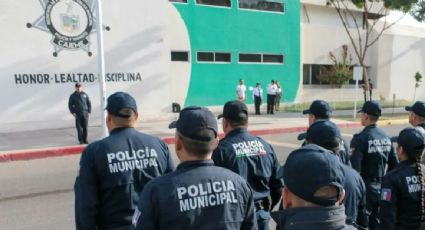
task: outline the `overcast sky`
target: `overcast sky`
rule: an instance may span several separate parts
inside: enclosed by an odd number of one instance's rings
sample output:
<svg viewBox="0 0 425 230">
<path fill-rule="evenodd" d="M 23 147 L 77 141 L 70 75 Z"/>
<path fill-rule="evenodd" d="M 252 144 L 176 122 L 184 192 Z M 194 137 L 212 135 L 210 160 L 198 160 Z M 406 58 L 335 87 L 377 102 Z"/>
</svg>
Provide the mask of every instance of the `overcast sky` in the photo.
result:
<svg viewBox="0 0 425 230">
<path fill-rule="evenodd" d="M 425 28 L 425 22 L 421 23 L 416 21 L 410 14 L 406 14 L 403 18 L 403 19 L 398 22 L 400 24 L 412 26 Z M 398 11 L 392 11 L 388 17 L 387 18 L 388 21 L 393 21 L 398 19 L 404 14 Z"/>
</svg>

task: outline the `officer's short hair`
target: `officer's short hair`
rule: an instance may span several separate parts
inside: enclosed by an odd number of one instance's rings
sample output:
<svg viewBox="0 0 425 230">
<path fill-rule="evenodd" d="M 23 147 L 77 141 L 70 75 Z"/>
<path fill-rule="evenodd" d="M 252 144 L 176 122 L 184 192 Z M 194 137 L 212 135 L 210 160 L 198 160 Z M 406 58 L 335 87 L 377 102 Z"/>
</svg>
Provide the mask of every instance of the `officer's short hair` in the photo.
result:
<svg viewBox="0 0 425 230">
<path fill-rule="evenodd" d="M 379 116 L 375 116 L 375 115 L 368 114 L 369 118 L 372 122 L 377 122 L 379 120 Z"/>
<path fill-rule="evenodd" d="M 212 152 L 213 151 L 212 146 L 212 145 L 215 141 L 215 139 L 214 139 L 210 141 L 205 141 L 197 140 L 187 137 L 186 137 L 177 131 L 177 134 L 181 140 L 184 147 L 187 152 L 191 155 L 200 156 L 204 156 Z M 199 135 L 203 136 L 207 136 L 214 135 L 214 131 L 212 130 L 205 129 L 200 131 Z"/>
<path fill-rule="evenodd" d="M 119 116 L 109 113 L 111 116 L 111 118 L 115 125 L 120 126 L 129 126 L 133 124 L 135 122 L 136 118 L 136 114 L 133 109 L 128 108 L 124 108 L 119 111 L 119 114 L 126 115 L 124 116 Z"/>
</svg>

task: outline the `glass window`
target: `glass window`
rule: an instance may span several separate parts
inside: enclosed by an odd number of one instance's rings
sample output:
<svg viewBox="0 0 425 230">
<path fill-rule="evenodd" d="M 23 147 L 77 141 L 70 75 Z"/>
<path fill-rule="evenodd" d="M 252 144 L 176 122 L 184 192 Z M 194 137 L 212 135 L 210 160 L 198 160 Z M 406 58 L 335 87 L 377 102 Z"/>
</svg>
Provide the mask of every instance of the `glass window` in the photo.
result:
<svg viewBox="0 0 425 230">
<path fill-rule="evenodd" d="M 196 3 L 206 5 L 218 6 L 231 7 L 231 0 L 196 0 Z"/>
<path fill-rule="evenodd" d="M 200 62 L 214 62 L 214 53 L 212 52 L 198 52 L 197 55 L 197 60 Z"/>
<path fill-rule="evenodd" d="M 231 54 L 229 53 L 215 53 L 215 61 L 218 62 L 231 62 Z"/>
<path fill-rule="evenodd" d="M 284 3 L 280 0 L 239 0 L 239 8 L 246 9 L 257 10 L 264 11 L 283 12 L 284 12 Z"/>
<path fill-rule="evenodd" d="M 170 2 L 174 2 L 187 3 L 187 0 L 169 0 Z"/>
<path fill-rule="evenodd" d="M 261 54 L 239 54 L 239 62 L 256 62 L 261 63 L 262 59 L 261 61 Z"/>
<path fill-rule="evenodd" d="M 282 64 L 284 63 L 283 56 L 284 55 L 278 55 L 264 54 L 263 57 L 263 62 L 266 63 L 282 63 Z"/>
<path fill-rule="evenodd" d="M 189 61 L 189 56 L 188 52 L 184 51 L 172 51 L 171 54 L 171 61 L 180 61 L 185 62 Z"/>
</svg>

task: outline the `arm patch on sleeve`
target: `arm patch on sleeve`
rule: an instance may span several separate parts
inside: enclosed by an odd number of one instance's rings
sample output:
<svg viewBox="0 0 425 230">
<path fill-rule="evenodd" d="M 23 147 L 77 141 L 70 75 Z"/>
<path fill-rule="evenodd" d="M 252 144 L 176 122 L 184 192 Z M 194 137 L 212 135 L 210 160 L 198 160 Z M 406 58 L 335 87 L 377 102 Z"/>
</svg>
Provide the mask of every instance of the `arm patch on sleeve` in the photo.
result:
<svg viewBox="0 0 425 230">
<path fill-rule="evenodd" d="M 383 188 L 381 192 L 381 200 L 386 201 L 391 201 L 391 197 L 392 193 L 391 189 L 389 189 Z"/>
</svg>

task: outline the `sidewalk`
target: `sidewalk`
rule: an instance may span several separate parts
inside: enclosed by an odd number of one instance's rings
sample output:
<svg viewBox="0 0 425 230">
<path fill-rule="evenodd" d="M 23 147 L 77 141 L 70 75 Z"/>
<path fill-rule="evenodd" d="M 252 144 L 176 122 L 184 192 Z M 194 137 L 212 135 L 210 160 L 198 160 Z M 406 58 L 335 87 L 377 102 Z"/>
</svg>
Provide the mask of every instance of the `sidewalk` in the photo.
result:
<svg viewBox="0 0 425 230">
<path fill-rule="evenodd" d="M 25 160 L 56 156 L 75 154 L 79 154 L 84 149 L 85 145 L 77 145 L 77 140 L 75 127 L 67 128 L 13 132 L 0 134 L 0 162 L 19 160 Z M 259 115 L 250 115 L 249 120 L 249 131 L 255 135 L 263 135 L 284 133 L 299 132 L 305 131 L 308 125 L 307 116 L 300 113 L 282 112 L 276 112 L 274 116 L 265 114 Z M 137 124 L 137 129 L 145 133 L 161 137 L 166 143 L 170 144 L 174 143 L 174 130 L 167 129 L 171 120 L 167 119 L 147 122 L 141 121 Z M 101 127 L 89 127 L 89 142 L 93 142 L 101 136 Z M 347 121 L 345 120 L 331 119 L 342 128 L 351 127 L 360 127 L 359 122 Z M 353 111 L 335 111 L 332 116 L 348 116 L 353 114 Z M 407 113 L 403 108 L 398 108 L 394 110 L 396 114 Z M 388 115 L 392 114 L 393 109 L 384 109 L 383 114 Z M 407 123 L 407 120 L 396 121 L 398 123 Z M 221 120 L 219 120 L 219 130 L 221 130 Z M 218 115 L 220 111 L 212 111 Z M 385 121 L 386 123 L 395 121 Z"/>
</svg>

